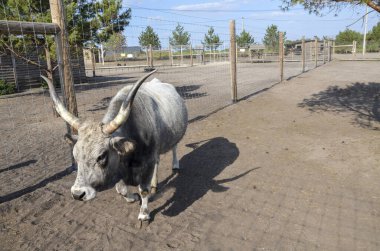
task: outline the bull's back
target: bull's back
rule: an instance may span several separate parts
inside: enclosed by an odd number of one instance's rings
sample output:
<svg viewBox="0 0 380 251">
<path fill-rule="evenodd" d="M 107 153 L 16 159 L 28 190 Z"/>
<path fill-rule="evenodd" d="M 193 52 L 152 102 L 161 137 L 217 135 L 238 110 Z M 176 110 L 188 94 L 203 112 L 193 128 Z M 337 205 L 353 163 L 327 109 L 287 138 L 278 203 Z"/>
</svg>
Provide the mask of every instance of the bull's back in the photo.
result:
<svg viewBox="0 0 380 251">
<path fill-rule="evenodd" d="M 157 138 L 160 150 L 160 153 L 164 153 L 172 149 L 182 138 L 186 131 L 188 116 L 186 107 L 184 101 L 173 86 L 169 84 L 160 82 L 157 78 L 143 85 L 139 96 L 137 96 L 139 103 L 144 105 L 148 103 L 151 111 L 149 111 L 150 123 L 157 129 L 156 132 L 158 133 Z M 147 109 L 146 105 L 144 109 Z"/>
</svg>

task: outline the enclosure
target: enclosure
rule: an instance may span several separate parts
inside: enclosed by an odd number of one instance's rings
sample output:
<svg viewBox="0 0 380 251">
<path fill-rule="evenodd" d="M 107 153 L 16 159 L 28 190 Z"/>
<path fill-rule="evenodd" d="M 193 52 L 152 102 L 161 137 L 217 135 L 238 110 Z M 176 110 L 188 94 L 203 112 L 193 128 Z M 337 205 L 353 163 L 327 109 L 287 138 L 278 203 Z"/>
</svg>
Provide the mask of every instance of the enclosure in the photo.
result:
<svg viewBox="0 0 380 251">
<path fill-rule="evenodd" d="M 92 35 L 108 29 L 116 34 L 125 20 L 112 11 L 114 6 L 83 6 L 75 12 L 60 1 L 50 0 L 50 10 L 41 2 L 13 13 L 2 4 L 0 18 L 1 51 L 0 58 L 0 85 L 13 94 L 0 95 L 0 241 L 3 250 L 119 250 L 124 249 L 179 250 L 292 249 L 352 250 L 357 249 L 378 250 L 380 245 L 379 180 L 378 134 L 379 126 L 379 93 L 378 72 L 380 55 L 375 53 L 363 57 L 354 53 L 335 55 L 333 40 L 301 37 L 291 42 L 284 40 L 285 34 L 279 31 L 275 46 L 237 42 L 237 35 L 245 30 L 228 19 L 222 24 L 229 32 L 219 34 L 221 42 L 205 44 L 203 31 L 191 30 L 191 40 L 185 44 L 173 44 L 168 37 L 158 46 L 134 45 L 111 49 L 107 44 L 109 37 Z M 152 221 L 141 227 L 137 221 L 138 204 L 129 204 L 113 189 L 100 192 L 95 200 L 83 203 L 75 201 L 69 195 L 77 172 L 71 149 L 63 137 L 70 129 L 55 112 L 46 84 L 41 81 L 41 74 L 53 80 L 57 91 L 66 106 L 80 117 L 100 122 L 112 97 L 124 86 L 132 84 L 153 68 L 159 70 L 151 77 L 173 85 L 185 101 L 189 114 L 189 128 L 179 147 L 181 172 L 172 174 L 169 155 L 163 155 L 160 165 L 158 194 L 153 197 L 150 205 Z M 133 39 L 154 21 L 163 19 L 134 15 L 132 19 L 144 20 L 138 24 L 128 24 L 132 32 L 128 36 Z M 96 30 L 96 16 L 101 13 L 107 18 L 117 16 L 115 23 L 104 21 L 104 29 Z M 213 27 L 205 24 L 190 24 L 178 18 L 165 21 L 171 24 L 188 25 L 194 29 Z M 127 15 L 128 8 L 121 6 L 120 11 Z M 56 11 L 51 20 L 46 11 Z M 36 18 L 29 21 L 28 14 Z"/>
</svg>

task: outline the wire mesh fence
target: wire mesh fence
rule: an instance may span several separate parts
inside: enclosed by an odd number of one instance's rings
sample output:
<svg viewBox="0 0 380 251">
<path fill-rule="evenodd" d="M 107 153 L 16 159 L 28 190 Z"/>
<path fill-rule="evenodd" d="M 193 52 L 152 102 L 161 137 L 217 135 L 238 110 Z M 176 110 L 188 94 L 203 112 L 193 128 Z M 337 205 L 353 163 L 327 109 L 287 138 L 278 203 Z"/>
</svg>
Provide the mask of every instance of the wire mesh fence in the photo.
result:
<svg viewBox="0 0 380 251">
<path fill-rule="evenodd" d="M 263 45 L 253 44 L 238 45 L 235 52 L 230 52 L 230 34 L 219 32 L 219 43 L 204 43 L 205 32 L 197 29 L 208 29 L 209 25 L 189 24 L 177 18 L 169 22 L 172 28 L 160 26 L 156 29 L 169 33 L 175 24 L 191 27 L 191 40 L 182 45 L 171 44 L 169 38 L 161 38 L 161 46 L 142 46 L 135 44 L 113 48 L 107 45 L 107 39 L 101 36 L 96 37 L 94 33 L 99 35 L 102 31 L 96 22 L 85 22 L 85 18 L 96 20 L 97 13 L 107 13 L 107 6 L 97 5 L 80 6 L 75 13 L 68 4 L 65 8 L 69 25 L 69 41 L 65 41 L 62 48 L 70 50 L 70 60 L 79 117 L 100 121 L 108 106 L 109 101 L 123 86 L 133 83 L 144 74 L 147 67 L 152 67 L 160 69 L 154 76 L 163 82 L 172 83 L 185 101 L 189 111 L 189 122 L 202 119 L 220 109 L 233 103 L 231 96 L 231 69 L 230 54 L 237 53 L 237 99 L 243 99 L 280 82 L 280 57 L 278 48 L 269 49 Z M 2 44 L 1 48 L 0 79 L 10 86 L 16 86 L 16 93 L 0 96 L 0 126 L 2 134 L 0 141 L 0 193 L 2 202 L 19 197 L 47 183 L 70 173 L 72 160 L 70 147 L 64 142 L 63 137 L 67 130 L 66 125 L 55 113 L 47 89 L 40 76 L 50 74 L 62 98 L 63 91 L 60 64 L 64 63 L 57 52 L 58 46 L 55 34 L 36 31 L 38 22 L 51 20 L 43 18 L 48 7 L 42 5 L 37 8 L 40 19 L 33 20 L 22 15 L 10 15 L 3 4 L 1 16 L 3 27 L 1 31 Z M 329 46 L 322 42 L 306 41 L 304 49 L 298 44 L 286 45 L 284 60 L 284 77 L 287 79 L 319 66 L 331 59 L 328 53 Z M 140 21 L 128 26 L 127 38 L 131 41 L 137 41 L 138 36 L 147 26 L 151 25 L 151 19 L 146 17 L 131 17 Z M 10 21 L 32 21 L 31 30 L 15 31 Z M 110 26 L 122 26 L 123 18 L 117 18 Z M 112 35 L 123 29 L 111 27 Z M 127 15 L 128 9 L 122 6 L 119 11 Z M 24 10 L 28 16 L 33 16 L 32 10 Z M 80 15 L 85 12 L 93 14 L 86 17 Z M 301 59 L 304 51 L 306 60 Z M 224 26 L 228 31 L 228 21 Z"/>
</svg>

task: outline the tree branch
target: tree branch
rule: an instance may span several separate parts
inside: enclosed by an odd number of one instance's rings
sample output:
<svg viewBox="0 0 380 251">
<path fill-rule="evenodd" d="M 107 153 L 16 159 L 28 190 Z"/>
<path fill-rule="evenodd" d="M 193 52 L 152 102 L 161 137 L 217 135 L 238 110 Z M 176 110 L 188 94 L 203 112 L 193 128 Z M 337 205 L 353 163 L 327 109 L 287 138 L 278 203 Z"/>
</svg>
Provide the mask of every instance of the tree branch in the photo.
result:
<svg viewBox="0 0 380 251">
<path fill-rule="evenodd" d="M 19 54 L 13 50 L 14 49 L 10 47 L 7 43 L 2 43 L 5 45 L 6 49 L 10 51 L 12 53 L 17 57 L 23 60 L 32 65 L 34 65 L 40 68 L 48 75 L 49 71 L 46 69 L 41 65 L 36 62 L 29 59 Z"/>
</svg>

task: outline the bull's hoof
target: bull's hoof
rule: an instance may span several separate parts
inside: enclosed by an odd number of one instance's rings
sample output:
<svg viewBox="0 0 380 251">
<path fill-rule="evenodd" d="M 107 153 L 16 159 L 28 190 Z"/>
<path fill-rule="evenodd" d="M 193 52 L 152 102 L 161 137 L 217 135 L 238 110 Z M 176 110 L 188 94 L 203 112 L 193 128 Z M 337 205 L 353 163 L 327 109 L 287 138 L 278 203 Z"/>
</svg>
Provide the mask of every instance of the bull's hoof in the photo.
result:
<svg viewBox="0 0 380 251">
<path fill-rule="evenodd" d="M 139 201 L 139 197 L 138 194 L 134 193 L 126 196 L 124 196 L 124 198 L 127 202 L 128 203 L 133 203 L 137 201 Z"/>
<path fill-rule="evenodd" d="M 140 211 L 138 216 L 138 220 L 143 221 L 149 221 L 150 219 L 150 217 L 149 212 L 147 208 L 140 208 Z"/>
<path fill-rule="evenodd" d="M 150 193 L 153 195 L 157 193 L 157 188 L 155 187 L 151 187 Z"/>
<path fill-rule="evenodd" d="M 150 220 L 150 216 L 149 213 L 140 213 L 138 217 L 138 220 L 141 221 L 149 221 Z"/>
</svg>

